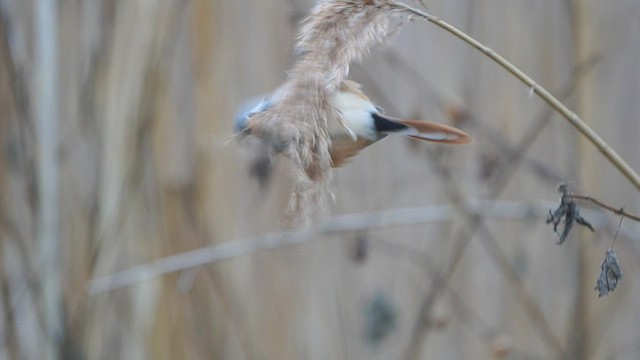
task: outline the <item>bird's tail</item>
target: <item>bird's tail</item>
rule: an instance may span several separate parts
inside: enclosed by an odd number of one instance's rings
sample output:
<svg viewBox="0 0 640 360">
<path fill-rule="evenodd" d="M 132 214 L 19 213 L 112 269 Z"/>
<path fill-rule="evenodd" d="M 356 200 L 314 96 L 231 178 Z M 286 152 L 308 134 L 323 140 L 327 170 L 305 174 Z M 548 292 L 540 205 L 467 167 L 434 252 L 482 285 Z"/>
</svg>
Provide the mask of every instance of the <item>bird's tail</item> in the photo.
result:
<svg viewBox="0 0 640 360">
<path fill-rule="evenodd" d="M 472 137 L 465 132 L 452 126 L 425 121 L 413 120 L 402 120 L 379 115 L 375 113 L 374 118 L 376 130 L 380 132 L 393 133 L 401 134 L 416 139 L 434 142 L 453 144 L 465 144 L 471 142 Z"/>
</svg>

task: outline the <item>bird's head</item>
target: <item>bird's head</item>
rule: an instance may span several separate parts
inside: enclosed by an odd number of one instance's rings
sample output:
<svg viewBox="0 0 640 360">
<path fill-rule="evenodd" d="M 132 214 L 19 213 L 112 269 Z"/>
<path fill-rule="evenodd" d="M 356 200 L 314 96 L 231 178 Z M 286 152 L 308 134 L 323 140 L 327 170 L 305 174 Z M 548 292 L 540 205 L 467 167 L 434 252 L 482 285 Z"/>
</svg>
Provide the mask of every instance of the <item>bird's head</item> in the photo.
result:
<svg viewBox="0 0 640 360">
<path fill-rule="evenodd" d="M 257 96 L 246 100 L 239 106 L 236 112 L 234 120 L 234 133 L 242 133 L 246 129 L 248 124 L 251 117 L 256 114 L 267 110 L 271 108 L 272 104 L 270 98 L 267 96 Z"/>
</svg>

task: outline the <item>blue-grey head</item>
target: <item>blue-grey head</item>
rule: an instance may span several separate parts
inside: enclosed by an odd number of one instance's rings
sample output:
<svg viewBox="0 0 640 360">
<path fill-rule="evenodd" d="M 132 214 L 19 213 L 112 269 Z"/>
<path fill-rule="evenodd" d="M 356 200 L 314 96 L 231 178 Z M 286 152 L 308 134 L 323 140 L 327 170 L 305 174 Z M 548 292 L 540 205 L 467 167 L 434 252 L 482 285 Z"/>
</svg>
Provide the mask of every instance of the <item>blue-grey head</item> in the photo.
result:
<svg viewBox="0 0 640 360">
<path fill-rule="evenodd" d="M 251 117 L 256 114 L 267 110 L 272 107 L 271 99 L 267 96 L 257 96 L 244 101 L 238 108 L 235 115 L 234 124 L 234 130 L 237 134 L 243 132 L 246 128 Z"/>
</svg>

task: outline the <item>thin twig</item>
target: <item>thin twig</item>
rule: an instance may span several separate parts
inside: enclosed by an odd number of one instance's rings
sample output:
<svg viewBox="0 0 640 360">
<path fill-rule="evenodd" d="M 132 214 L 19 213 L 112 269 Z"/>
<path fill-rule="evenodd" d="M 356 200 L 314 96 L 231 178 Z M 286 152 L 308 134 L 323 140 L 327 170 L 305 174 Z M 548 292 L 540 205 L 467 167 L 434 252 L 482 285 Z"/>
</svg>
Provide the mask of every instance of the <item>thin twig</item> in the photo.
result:
<svg viewBox="0 0 640 360">
<path fill-rule="evenodd" d="M 616 231 L 610 250 L 613 251 L 613 249 L 617 240 L 621 226 L 625 216 L 623 210 L 624 212 L 624 208 L 622 208 L 621 210 L 620 208 L 621 214 L 622 214 Z"/>
<path fill-rule="evenodd" d="M 607 204 L 606 204 L 599 200 L 588 195 L 574 194 L 573 193 L 569 195 L 575 199 L 583 200 L 588 201 L 603 208 L 616 214 L 631 219 L 635 221 L 640 222 L 640 216 L 630 213 L 624 210 L 624 208 L 616 208 Z"/>
<path fill-rule="evenodd" d="M 493 50 L 465 33 L 434 15 L 412 7 L 406 4 L 391 0 L 391 4 L 410 13 L 425 19 L 433 23 L 469 44 L 480 51 L 493 60 L 527 85 L 534 92 L 548 104 L 558 112 L 592 143 L 639 191 L 640 189 L 640 176 L 628 165 L 624 159 L 620 156 L 594 131 L 574 112 L 567 107 L 544 88 L 518 68 Z"/>
</svg>

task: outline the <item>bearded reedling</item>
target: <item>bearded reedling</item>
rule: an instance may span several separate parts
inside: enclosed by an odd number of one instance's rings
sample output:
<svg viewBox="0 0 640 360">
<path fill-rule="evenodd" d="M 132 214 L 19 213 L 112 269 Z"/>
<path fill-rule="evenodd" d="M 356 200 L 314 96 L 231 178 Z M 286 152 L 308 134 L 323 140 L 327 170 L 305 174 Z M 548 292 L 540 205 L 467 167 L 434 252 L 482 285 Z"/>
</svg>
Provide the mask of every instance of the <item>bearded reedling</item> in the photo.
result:
<svg viewBox="0 0 640 360">
<path fill-rule="evenodd" d="M 426 121 L 412 120 L 402 120 L 382 114 L 366 95 L 361 90 L 359 84 L 349 80 L 343 80 L 339 90 L 329 99 L 329 103 L 335 110 L 337 116 L 331 117 L 327 125 L 331 143 L 329 150 L 333 167 L 340 167 L 361 150 L 376 142 L 385 138 L 390 134 L 397 134 L 420 140 L 450 144 L 465 144 L 471 141 L 471 137 L 463 131 L 450 126 Z M 252 133 L 253 127 L 252 120 L 253 116 L 268 110 L 278 102 L 281 95 L 277 90 L 273 96 L 254 99 L 240 108 L 236 116 L 234 126 L 236 132 L 242 135 L 248 135 Z"/>
</svg>

